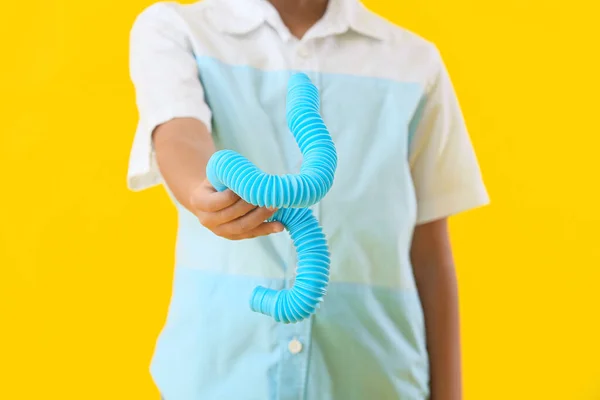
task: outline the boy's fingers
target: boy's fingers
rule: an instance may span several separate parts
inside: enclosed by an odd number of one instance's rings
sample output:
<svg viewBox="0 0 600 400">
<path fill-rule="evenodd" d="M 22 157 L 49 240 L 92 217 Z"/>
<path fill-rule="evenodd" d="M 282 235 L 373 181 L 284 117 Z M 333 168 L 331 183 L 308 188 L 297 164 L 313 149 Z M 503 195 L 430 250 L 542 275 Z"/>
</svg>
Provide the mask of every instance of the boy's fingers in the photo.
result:
<svg viewBox="0 0 600 400">
<path fill-rule="evenodd" d="M 251 204 L 247 203 L 243 199 L 238 199 L 234 204 L 217 212 L 214 213 L 215 223 L 216 225 L 220 225 L 228 223 L 246 215 L 247 214 L 257 208 L 257 207 Z"/>
<path fill-rule="evenodd" d="M 228 189 L 222 192 L 216 192 L 209 183 L 209 186 L 203 185 L 193 192 L 191 204 L 197 209 L 206 212 L 217 212 L 233 205 L 240 199 L 234 192 Z"/>
<path fill-rule="evenodd" d="M 215 212 L 220 211 L 235 204 L 240 198 L 232 191 L 228 189 L 222 192 L 216 192 L 208 196 L 206 205 L 208 209 L 205 211 L 211 212 Z"/>
<path fill-rule="evenodd" d="M 221 226 L 219 228 L 220 233 L 230 237 L 243 235 L 255 229 L 274 214 L 274 210 L 263 208 L 256 208 L 243 216 Z"/>
<path fill-rule="evenodd" d="M 242 234 L 233 236 L 231 239 L 236 240 L 248 239 L 265 236 L 283 231 L 284 229 L 283 225 L 279 222 L 264 222 L 252 230 L 251 230 Z"/>
</svg>

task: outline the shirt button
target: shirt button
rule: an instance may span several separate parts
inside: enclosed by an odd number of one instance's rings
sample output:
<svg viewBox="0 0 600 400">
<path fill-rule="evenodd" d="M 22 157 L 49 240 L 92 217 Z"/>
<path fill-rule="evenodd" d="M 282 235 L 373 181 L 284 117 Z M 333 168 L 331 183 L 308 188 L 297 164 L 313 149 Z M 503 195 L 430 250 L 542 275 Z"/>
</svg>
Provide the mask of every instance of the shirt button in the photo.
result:
<svg viewBox="0 0 600 400">
<path fill-rule="evenodd" d="M 291 340 L 288 345 L 289 352 L 293 354 L 297 354 L 301 352 L 303 347 L 301 342 L 296 339 Z"/>
<path fill-rule="evenodd" d="M 306 47 L 305 47 L 302 46 L 297 49 L 297 53 L 299 57 L 304 58 L 308 57 L 309 53 Z"/>
</svg>

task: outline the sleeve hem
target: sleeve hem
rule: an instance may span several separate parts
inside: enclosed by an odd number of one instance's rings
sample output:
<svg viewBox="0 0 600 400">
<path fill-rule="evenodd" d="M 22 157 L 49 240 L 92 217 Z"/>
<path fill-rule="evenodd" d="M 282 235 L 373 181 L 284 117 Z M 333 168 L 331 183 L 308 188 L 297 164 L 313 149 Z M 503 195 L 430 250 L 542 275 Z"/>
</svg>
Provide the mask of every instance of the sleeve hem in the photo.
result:
<svg viewBox="0 0 600 400">
<path fill-rule="evenodd" d="M 455 215 L 464 212 L 489 205 L 490 199 L 486 189 L 482 187 L 470 187 L 462 190 L 453 192 L 436 198 L 430 201 L 425 201 L 418 204 L 418 212 L 416 224 L 419 225 Z"/>
<path fill-rule="evenodd" d="M 177 108 L 172 108 L 160 113 L 155 113 L 151 118 L 147 118 L 139 122 L 131 152 L 129 166 L 127 176 L 127 186 L 130 191 L 138 192 L 161 184 L 162 178 L 155 160 L 154 149 L 152 143 L 152 133 L 157 126 L 176 118 L 193 118 L 198 120 L 205 124 L 209 132 L 212 132 L 211 125 L 211 112 L 207 105 L 195 107 L 185 106 Z"/>
</svg>

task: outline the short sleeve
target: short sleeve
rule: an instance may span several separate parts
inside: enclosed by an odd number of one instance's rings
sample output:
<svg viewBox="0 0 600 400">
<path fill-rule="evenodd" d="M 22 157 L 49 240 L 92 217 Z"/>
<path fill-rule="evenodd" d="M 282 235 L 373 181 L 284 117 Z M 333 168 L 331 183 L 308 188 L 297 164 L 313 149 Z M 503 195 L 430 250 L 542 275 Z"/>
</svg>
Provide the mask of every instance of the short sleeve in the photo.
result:
<svg viewBox="0 0 600 400">
<path fill-rule="evenodd" d="M 205 101 L 203 88 L 201 84 L 197 65 L 183 19 L 174 8 L 178 5 L 167 3 L 156 3 L 143 11 L 134 22 L 130 35 L 130 57 L 129 62 L 130 74 L 135 92 L 136 103 L 139 114 L 138 124 L 130 154 L 127 182 L 130 190 L 138 191 L 159 184 L 161 180 L 152 145 L 152 133 L 157 126 L 175 118 L 195 118 L 203 122 L 210 131 L 212 114 Z"/>
<path fill-rule="evenodd" d="M 487 205 L 489 200 L 480 169 L 454 88 L 442 58 L 436 49 L 435 54 L 436 63 L 435 72 L 428 89 L 414 120 L 409 159 L 417 201 L 417 224 L 421 224 L 450 216 L 474 208 Z"/>
</svg>

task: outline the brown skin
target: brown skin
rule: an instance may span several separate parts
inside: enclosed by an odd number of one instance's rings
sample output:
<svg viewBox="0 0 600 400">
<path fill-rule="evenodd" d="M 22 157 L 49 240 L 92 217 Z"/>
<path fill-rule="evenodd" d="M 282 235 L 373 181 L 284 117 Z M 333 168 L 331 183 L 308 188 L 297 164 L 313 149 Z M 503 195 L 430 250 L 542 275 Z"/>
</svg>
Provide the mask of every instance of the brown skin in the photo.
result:
<svg viewBox="0 0 600 400">
<path fill-rule="evenodd" d="M 264 223 L 275 211 L 251 206 L 229 190 L 217 193 L 206 179 L 205 170 L 207 162 L 215 150 L 211 135 L 203 123 L 187 117 L 170 121 L 158 127 L 153 134 L 153 139 L 158 165 L 166 184 L 180 203 L 191 212 L 195 214 L 203 225 L 219 236 L 233 240 L 252 238 L 282 231 L 284 227 L 278 222 Z M 411 250 L 411 260 L 425 318 L 431 378 L 431 400 L 462 400 L 461 359 L 457 283 L 446 218 L 421 225 L 415 228 Z M 327 0 L 271 0 L 291 33 L 300 39 L 323 15 L 327 6 Z"/>
<path fill-rule="evenodd" d="M 427 339 L 427 344 L 430 361 L 430 378 L 431 400 L 462 400 L 461 351 L 460 342 L 458 294 L 456 276 L 448 230 L 447 218 L 416 226 L 411 249 L 411 258 L 414 273 L 424 313 Z"/>
<path fill-rule="evenodd" d="M 294 1 L 286 0 L 269 0 L 270 2 L 278 12 L 283 22 L 288 28 L 291 34 L 298 38 L 302 38 L 307 31 L 318 21 L 322 18 L 327 8 L 328 0 L 298 0 Z"/>
</svg>

